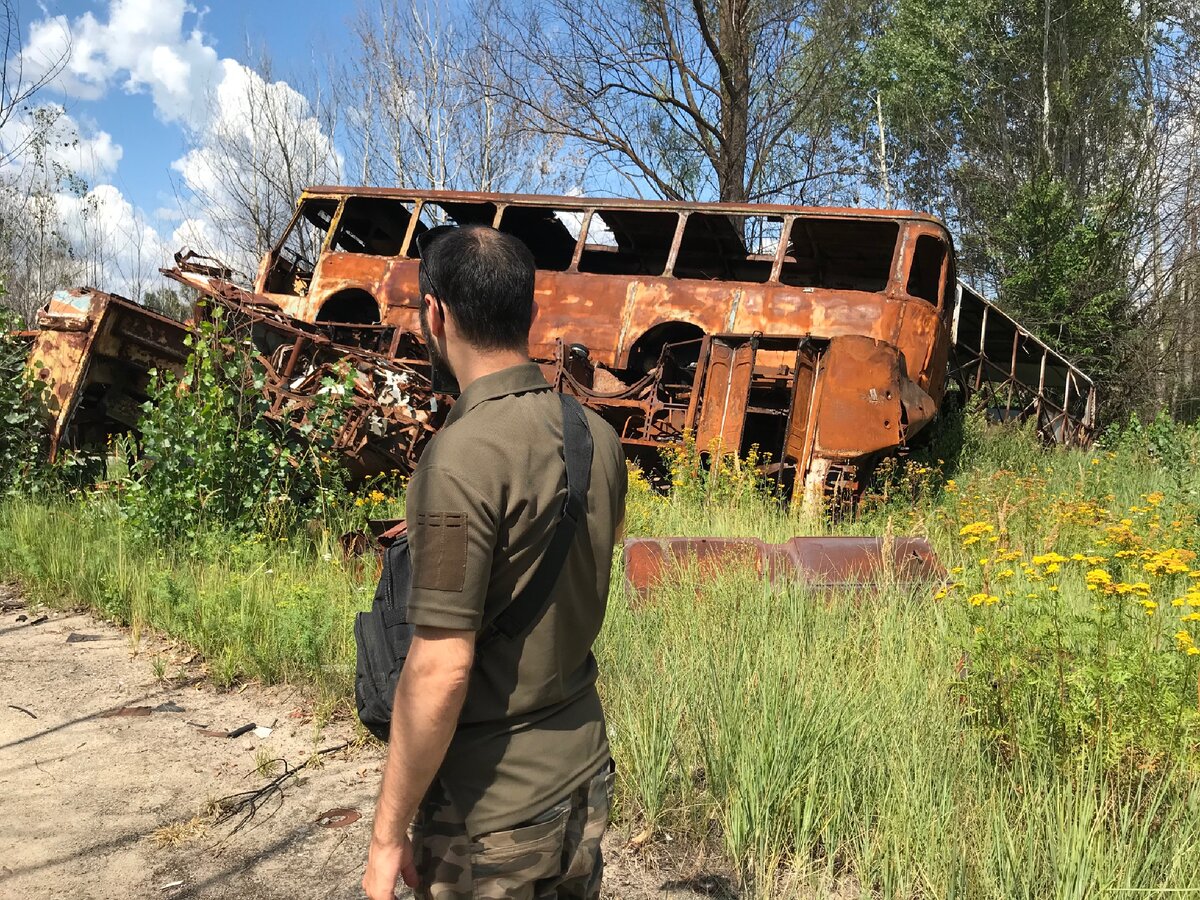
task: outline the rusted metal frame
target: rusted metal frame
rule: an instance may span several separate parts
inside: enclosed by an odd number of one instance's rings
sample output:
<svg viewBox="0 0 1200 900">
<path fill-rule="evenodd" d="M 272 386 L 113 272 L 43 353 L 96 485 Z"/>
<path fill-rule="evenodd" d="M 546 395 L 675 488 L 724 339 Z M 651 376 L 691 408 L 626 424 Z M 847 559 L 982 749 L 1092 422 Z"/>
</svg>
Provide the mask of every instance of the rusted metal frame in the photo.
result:
<svg viewBox="0 0 1200 900">
<path fill-rule="evenodd" d="M 941 271 L 939 276 L 938 295 L 936 307 L 939 313 L 939 318 L 943 317 L 945 307 L 947 291 L 949 286 L 949 277 L 951 273 L 952 259 L 952 248 L 944 243 L 945 251 L 943 254 Z"/>
<path fill-rule="evenodd" d="M 87 331 L 87 337 L 81 353 L 82 364 L 79 369 L 74 387 L 68 399 L 63 405 L 51 431 L 49 445 L 49 462 L 55 463 L 59 449 L 82 398 L 82 388 L 86 383 L 91 372 L 94 359 L 92 351 L 100 332 L 103 327 L 113 295 L 94 290 L 93 296 L 101 301 L 101 311 L 90 310 L 94 323 Z"/>
<path fill-rule="evenodd" d="M 696 373 L 693 378 L 693 387 L 685 416 L 685 428 L 695 435 L 698 427 L 699 406 L 704 384 L 707 378 L 708 363 L 711 355 L 711 343 L 714 337 L 706 334 L 702 340 L 696 368 Z"/>
<path fill-rule="evenodd" d="M 972 368 L 981 369 L 985 376 L 979 386 L 971 389 L 971 393 L 981 393 L 996 402 L 1000 399 L 995 389 L 997 385 L 1010 387 L 1009 407 L 1011 407 L 1011 392 L 1013 386 L 1032 395 L 1038 412 L 1039 429 L 1057 442 L 1072 445 L 1077 444 L 1084 445 L 1089 441 L 1093 431 L 1093 426 L 1052 400 L 1045 392 L 1045 362 L 1053 352 L 1043 346 L 1043 363 L 1036 392 L 1031 386 L 1026 385 L 983 354 L 974 356 L 951 371 L 952 377 Z M 1089 382 L 1088 401 L 1094 404 L 1095 387 Z M 1064 374 L 1076 382 L 1078 392 L 1078 374 L 1067 370 Z M 1056 439 L 1053 432 L 1060 423 L 1062 427 L 1061 433 Z M 998 377 L 990 377 L 994 371 Z"/>
<path fill-rule="evenodd" d="M 292 217 L 283 231 L 279 239 L 269 253 L 272 258 L 276 258 L 282 249 L 288 237 L 297 225 L 300 218 L 305 200 L 308 199 L 305 191 L 297 201 Z"/>
<path fill-rule="evenodd" d="M 945 231 L 946 225 L 930 214 L 908 211 L 867 209 L 850 207 L 819 207 L 779 204 L 696 202 L 618 198 L 606 198 L 599 202 L 593 197 L 409 189 L 402 188 L 359 187 L 316 185 L 305 189 L 302 199 L 321 198 L 334 200 L 348 196 L 406 200 L 410 202 L 427 201 L 433 203 L 503 203 L 514 206 L 557 208 L 581 212 L 590 207 L 615 211 L 687 211 L 749 216 L 794 214 L 803 218 L 867 218 L 924 223 Z"/>
<path fill-rule="evenodd" d="M 976 376 L 975 390 L 979 390 L 982 382 L 983 362 L 986 356 L 986 335 L 988 320 L 989 308 L 985 307 L 983 313 L 980 330 L 979 349 L 979 367 Z"/>
<path fill-rule="evenodd" d="M 960 321 L 962 301 L 962 285 L 956 283 L 955 288 L 955 300 L 952 319 L 951 334 L 951 345 L 955 347 L 958 345 Z"/>
<path fill-rule="evenodd" d="M 797 346 L 792 369 L 790 395 L 792 400 L 788 404 L 775 478 L 775 490 L 777 495 L 781 490 L 783 471 L 786 464 L 787 451 L 796 403 L 796 394 L 801 366 L 802 353 L 806 342 L 801 340 Z M 781 262 L 782 257 L 777 254 L 777 263 Z M 781 247 L 786 243 L 781 236 Z"/>
<path fill-rule="evenodd" d="M 1038 337 L 1024 330 L 1017 321 L 1000 310 L 995 304 L 961 282 L 957 283 L 960 298 L 967 290 L 982 305 L 985 322 L 990 311 L 994 310 L 1006 319 L 1013 325 L 1014 329 L 1021 330 L 1025 339 L 1034 343 L 1045 351 L 1067 371 L 1073 372 L 1077 380 L 1086 381 L 1090 387 L 1094 387 L 1094 382 L 1079 367 Z M 981 339 L 980 348 L 983 349 L 983 336 L 981 332 Z M 957 344 L 957 334 L 955 334 L 955 344 Z"/>
<path fill-rule="evenodd" d="M 1017 380 L 1017 357 L 1021 337 L 1021 333 L 1019 329 L 1014 329 L 1014 333 L 1012 349 L 1010 361 L 1009 380 L 1008 404 L 1011 408 L 1014 385 Z"/>
<path fill-rule="evenodd" d="M 1040 408 L 1045 399 L 1045 379 L 1048 355 L 1048 351 L 1044 347 L 1040 363 L 1039 372 L 1039 381 L 1037 390 L 1037 394 L 1039 406 L 1039 417 L 1040 415 Z"/>
<path fill-rule="evenodd" d="M 668 255 L 662 276 L 674 278 L 674 271 L 684 232 L 691 213 L 685 211 L 677 214 L 677 220 Z"/>
<path fill-rule="evenodd" d="M 424 198 L 418 197 L 413 199 L 414 205 L 398 255 L 399 258 L 411 258 L 410 252 L 416 229 L 425 204 Z"/>
<path fill-rule="evenodd" d="M 1066 424 L 1070 421 L 1070 391 L 1072 380 L 1072 374 L 1068 369 L 1064 393 L 1063 407 L 1064 423 L 1064 433 Z"/>
<path fill-rule="evenodd" d="M 782 268 L 785 261 L 792 228 L 796 219 L 795 215 L 784 215 L 781 227 L 780 237 L 776 251 L 775 256 L 767 283 L 780 284 Z"/>
<path fill-rule="evenodd" d="M 897 238 L 894 244 L 892 261 L 889 269 L 890 275 L 889 280 L 884 292 L 888 296 L 894 298 L 907 295 L 907 274 L 910 268 L 911 254 L 915 252 L 915 240 L 913 240 L 913 231 L 906 222 L 899 227 Z"/>
<path fill-rule="evenodd" d="M 825 353 L 820 353 L 814 357 L 813 372 L 813 378 L 807 405 L 807 417 L 802 455 L 798 461 L 797 472 L 798 476 L 802 476 L 812 464 L 813 453 L 816 442 L 817 428 L 817 420 L 820 408 L 821 395 L 820 390 L 821 379 L 825 364 Z M 804 488 L 802 479 L 798 477 L 794 485 L 793 494 L 798 487 L 802 492 Z"/>
<path fill-rule="evenodd" d="M 340 224 L 345 208 L 350 197 L 344 197 L 339 202 L 331 219 L 329 227 L 323 240 L 318 259 L 314 261 L 314 271 L 313 280 L 315 280 L 315 271 L 316 267 L 321 261 L 321 256 L 331 251 L 332 247 L 333 238 Z"/>
<path fill-rule="evenodd" d="M 575 247 L 570 264 L 566 272 L 572 274 L 578 274 L 582 253 L 586 244 L 589 233 L 590 233 L 591 223 L 594 213 L 594 209 L 589 209 L 582 215 L 580 234 Z"/>
</svg>

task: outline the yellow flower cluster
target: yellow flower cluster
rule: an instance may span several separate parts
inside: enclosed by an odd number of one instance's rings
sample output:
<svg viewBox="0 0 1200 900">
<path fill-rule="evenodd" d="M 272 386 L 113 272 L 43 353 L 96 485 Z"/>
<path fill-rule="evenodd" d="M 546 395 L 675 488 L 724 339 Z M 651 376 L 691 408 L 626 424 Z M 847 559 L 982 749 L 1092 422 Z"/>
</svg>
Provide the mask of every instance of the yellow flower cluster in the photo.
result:
<svg viewBox="0 0 1200 900">
<path fill-rule="evenodd" d="M 368 494 L 359 497 L 355 499 L 355 507 L 361 507 L 368 505 L 377 505 L 385 503 L 392 502 L 394 498 L 389 497 L 384 493 L 377 489 L 373 489 Z"/>
<path fill-rule="evenodd" d="M 1021 610 L 1014 597 L 1039 604 L 1054 601 L 1082 579 L 1087 590 L 1103 598 L 1094 608 L 1101 613 L 1126 609 L 1144 615 L 1153 646 L 1170 646 L 1171 652 L 1200 657 L 1200 545 L 1195 512 L 1186 506 L 1176 508 L 1161 490 L 1142 495 L 1141 502 L 1122 514 L 1113 494 L 1091 501 L 1053 493 L 1049 481 L 1037 473 L 1021 475 L 999 470 L 980 483 L 946 484 L 957 510 L 945 520 L 956 529 L 963 550 L 974 547 L 976 551 L 949 570 L 961 581 L 940 586 L 934 598 L 963 597 L 968 608 L 996 607 L 1007 629 L 1022 621 L 1008 618 Z M 1043 548 L 1029 556 L 1019 542 L 1028 525 L 1040 526 L 1044 520 L 1045 528 L 1034 532 Z M 1190 580 L 1180 596 L 1177 584 L 1185 578 Z M 1083 541 L 1088 543 L 1070 552 L 1063 548 Z M 977 633 L 983 633 L 986 626 L 977 621 Z"/>
<path fill-rule="evenodd" d="M 1153 575 L 1170 575 L 1185 574 L 1190 571 L 1190 563 L 1196 559 L 1196 555 L 1193 551 L 1177 548 L 1169 548 L 1164 550 L 1144 554 L 1145 561 L 1143 569 Z"/>
<path fill-rule="evenodd" d="M 982 592 L 972 595 L 966 599 L 972 606 L 991 605 L 998 603 L 1000 599 L 995 595 Z"/>
<path fill-rule="evenodd" d="M 1189 655 L 1196 655 L 1200 654 L 1200 649 L 1196 646 L 1190 633 L 1184 630 L 1180 630 L 1175 635 L 1175 639 L 1177 643 L 1178 649 Z"/>
<path fill-rule="evenodd" d="M 979 542 L 985 535 L 991 535 L 994 531 L 993 526 L 986 522 L 978 521 L 963 526 L 960 530 L 958 534 L 964 538 L 963 543 L 964 547 L 972 545 Z"/>
</svg>

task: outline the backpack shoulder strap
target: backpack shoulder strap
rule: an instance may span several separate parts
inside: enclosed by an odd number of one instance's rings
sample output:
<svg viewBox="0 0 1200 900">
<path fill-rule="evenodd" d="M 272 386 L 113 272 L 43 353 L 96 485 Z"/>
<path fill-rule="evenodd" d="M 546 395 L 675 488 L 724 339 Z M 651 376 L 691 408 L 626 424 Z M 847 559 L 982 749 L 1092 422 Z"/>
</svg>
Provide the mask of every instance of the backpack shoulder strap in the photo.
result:
<svg viewBox="0 0 1200 900">
<path fill-rule="evenodd" d="M 551 594 L 564 565 L 579 523 L 586 513 L 586 496 L 590 484 L 593 449 L 593 440 L 582 405 L 575 397 L 559 393 L 563 415 L 564 456 L 566 472 L 567 495 L 556 527 L 544 556 L 528 585 L 496 619 L 490 628 L 495 632 L 511 640 L 530 628 L 543 614 L 549 603 Z"/>
</svg>

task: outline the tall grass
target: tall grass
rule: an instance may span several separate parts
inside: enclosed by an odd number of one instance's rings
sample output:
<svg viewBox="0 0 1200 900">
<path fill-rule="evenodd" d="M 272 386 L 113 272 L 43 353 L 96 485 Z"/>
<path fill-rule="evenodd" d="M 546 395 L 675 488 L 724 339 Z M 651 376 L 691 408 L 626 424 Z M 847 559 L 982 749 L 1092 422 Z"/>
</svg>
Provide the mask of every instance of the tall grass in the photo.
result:
<svg viewBox="0 0 1200 900">
<path fill-rule="evenodd" d="M 20 578 L 31 598 L 53 605 L 85 605 L 116 622 L 140 628 L 149 626 L 186 641 L 203 654 L 217 683 L 227 685 L 242 677 L 273 681 L 305 681 L 338 696 L 348 696 L 353 684 L 353 639 L 349 626 L 356 611 L 369 606 L 375 564 L 346 565 L 335 547 L 303 537 L 268 542 L 256 539 L 233 542 L 218 534 L 186 546 L 170 546 L 134 539 L 113 503 L 66 501 L 47 504 L 11 499 L 0 506 L 0 570 Z"/>
<path fill-rule="evenodd" d="M 776 542 L 803 533 L 883 533 L 928 535 L 960 588 L 884 583 L 870 593 L 816 594 L 801 585 L 769 585 L 747 571 L 683 571 L 642 598 L 625 591 L 617 561 L 606 624 L 597 649 L 618 777 L 618 821 L 645 851 L 677 846 L 734 875 L 749 897 L 1058 898 L 1185 896 L 1200 885 L 1200 764 L 1195 664 L 1171 632 L 1181 625 L 1167 598 L 1185 589 L 1186 575 L 1145 576 L 1140 556 L 1117 560 L 1113 547 L 1096 547 L 1122 517 L 1131 517 L 1139 551 L 1195 544 L 1197 479 L 1163 463 L 1141 442 L 1090 453 L 1044 449 L 1024 432 L 988 431 L 974 420 L 958 444 L 943 443 L 880 478 L 856 520 L 836 523 L 782 506 L 748 467 L 731 464 L 701 478 L 686 452 L 673 460 L 674 494 L 663 498 L 635 477 L 626 517 L 630 535 L 752 535 Z M 0 571 L 20 577 L 38 600 L 85 604 L 116 620 L 165 630 L 202 650 L 219 682 L 250 678 L 312 682 L 334 697 L 350 696 L 353 612 L 369 605 L 375 564 L 348 565 L 319 528 L 282 542 L 208 537 L 180 546 L 133 540 L 110 500 L 63 500 L 49 504 L 9 499 L 0 506 Z M 1086 588 L 1083 562 L 1055 574 L 1028 559 L 1051 550 L 1104 553 L 1115 578 L 1150 578 L 1163 607 L 1151 615 Z M 977 519 L 992 530 L 973 545 L 959 532 Z M 1002 552 L 1020 554 L 1002 579 L 993 558 Z"/>
<path fill-rule="evenodd" d="M 1039 758 L 1001 761 L 972 729 L 954 679 L 952 618 L 895 584 L 870 597 L 814 596 L 797 587 L 773 588 L 749 576 L 732 573 L 723 578 L 686 580 L 635 604 L 624 591 L 613 596 L 600 654 L 624 816 L 679 840 L 711 845 L 756 896 L 796 896 L 832 886 L 863 897 L 1094 897 L 1118 890 L 1160 891 L 1200 886 L 1200 792 L 1188 771 L 1145 772 L 1114 784 L 1100 755 L 1084 757 L 1065 770 Z"/>
</svg>

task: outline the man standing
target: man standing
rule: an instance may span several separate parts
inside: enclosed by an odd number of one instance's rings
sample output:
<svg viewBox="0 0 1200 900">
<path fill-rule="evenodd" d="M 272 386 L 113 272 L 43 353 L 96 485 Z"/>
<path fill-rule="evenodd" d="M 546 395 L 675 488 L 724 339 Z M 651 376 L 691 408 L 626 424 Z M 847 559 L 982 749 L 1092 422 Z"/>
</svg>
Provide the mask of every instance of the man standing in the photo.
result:
<svg viewBox="0 0 1200 900">
<path fill-rule="evenodd" d="M 408 485 L 406 514 L 413 575 L 408 617 L 416 632 L 396 690 L 389 748 L 363 887 L 371 900 L 392 898 L 399 876 L 423 899 L 598 898 L 602 870 L 600 839 L 607 825 L 612 774 L 591 646 L 603 623 L 613 547 L 623 518 L 627 471 L 618 437 L 602 418 L 586 413 L 594 450 L 585 509 L 542 616 L 514 640 L 493 635 L 488 627 L 532 579 L 556 529 L 566 494 L 563 409 L 528 353 L 528 335 L 534 315 L 534 258 L 518 239 L 483 226 L 432 229 L 419 239 L 422 326 L 434 367 L 462 388 L 443 429 L 432 439 Z"/>
</svg>

